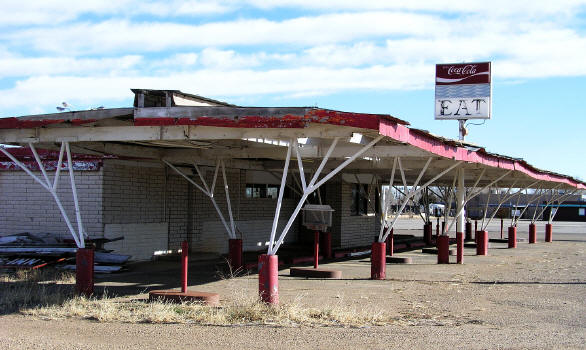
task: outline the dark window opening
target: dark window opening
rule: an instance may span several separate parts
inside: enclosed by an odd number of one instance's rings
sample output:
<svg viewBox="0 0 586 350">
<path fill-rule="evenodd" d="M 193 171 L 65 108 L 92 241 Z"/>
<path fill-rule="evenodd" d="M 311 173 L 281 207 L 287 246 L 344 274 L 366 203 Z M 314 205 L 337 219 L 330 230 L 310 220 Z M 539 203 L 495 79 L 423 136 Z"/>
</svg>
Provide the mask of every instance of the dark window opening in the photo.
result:
<svg viewBox="0 0 586 350">
<path fill-rule="evenodd" d="M 366 197 L 368 193 L 368 185 L 353 184 L 352 190 L 352 194 L 351 215 L 367 215 L 368 209 L 368 198 Z M 361 187 L 363 192 L 361 194 Z"/>
<path fill-rule="evenodd" d="M 276 199 L 278 198 L 280 186 L 279 185 L 265 184 L 246 184 L 245 193 L 245 198 L 263 198 Z M 286 186 L 284 191 L 283 198 L 286 199 L 291 198 L 291 190 Z"/>
</svg>

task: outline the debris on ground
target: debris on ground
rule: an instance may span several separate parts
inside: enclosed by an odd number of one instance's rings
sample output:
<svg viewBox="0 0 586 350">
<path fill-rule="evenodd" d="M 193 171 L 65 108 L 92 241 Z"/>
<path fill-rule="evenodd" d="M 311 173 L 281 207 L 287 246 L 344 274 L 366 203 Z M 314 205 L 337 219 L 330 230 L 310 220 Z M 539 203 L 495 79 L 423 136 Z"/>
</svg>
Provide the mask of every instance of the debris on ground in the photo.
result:
<svg viewBox="0 0 586 350">
<path fill-rule="evenodd" d="M 40 233 L 32 234 L 28 232 L 0 236 L 0 268 L 7 269 L 37 269 L 49 266 L 54 266 L 61 269 L 70 270 L 75 270 L 76 267 L 75 260 L 77 249 L 73 240 L 67 239 L 61 239 L 59 235 L 54 233 Z M 126 263 L 132 256 L 128 255 L 116 254 L 109 250 L 104 249 L 104 244 L 124 239 L 121 237 L 117 237 L 112 239 L 100 238 L 86 240 L 86 245 L 94 247 L 94 269 L 95 273 L 107 273 L 118 272 L 126 269 Z"/>
</svg>

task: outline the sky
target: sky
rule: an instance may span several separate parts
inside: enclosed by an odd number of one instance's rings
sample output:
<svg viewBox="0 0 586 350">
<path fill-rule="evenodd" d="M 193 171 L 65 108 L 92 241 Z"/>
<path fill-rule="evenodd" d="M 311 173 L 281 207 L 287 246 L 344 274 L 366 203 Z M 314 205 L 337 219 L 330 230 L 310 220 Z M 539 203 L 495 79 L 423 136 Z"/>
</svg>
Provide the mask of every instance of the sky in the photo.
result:
<svg viewBox="0 0 586 350">
<path fill-rule="evenodd" d="M 446 137 L 458 138 L 458 121 L 434 121 L 434 76 L 436 63 L 492 62 L 492 120 L 469 122 L 466 140 L 485 147 L 488 151 L 523 158 L 534 166 L 586 180 L 586 0 L 470 0 L 466 1 L 444 0 L 395 1 L 389 0 L 300 0 L 150 1 L 118 0 L 113 2 L 97 0 L 71 1 L 48 0 L 19 2 L 0 0 L 3 14 L 0 19 L 0 117 L 58 112 L 55 107 L 66 101 L 75 110 L 132 106 L 131 88 L 176 89 L 245 106 L 315 106 L 353 112 L 385 113 L 410 122 L 412 126 Z"/>
</svg>

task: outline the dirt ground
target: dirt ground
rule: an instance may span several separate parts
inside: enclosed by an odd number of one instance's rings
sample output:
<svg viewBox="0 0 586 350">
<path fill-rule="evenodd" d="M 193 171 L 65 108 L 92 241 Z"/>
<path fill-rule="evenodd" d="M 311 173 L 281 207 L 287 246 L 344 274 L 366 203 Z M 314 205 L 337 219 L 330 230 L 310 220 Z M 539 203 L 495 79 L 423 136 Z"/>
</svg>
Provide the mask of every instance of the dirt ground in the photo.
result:
<svg viewBox="0 0 586 350">
<path fill-rule="evenodd" d="M 413 265 L 387 265 L 387 279 L 383 281 L 370 281 L 370 258 L 360 258 L 326 264 L 321 267 L 343 270 L 343 280 L 313 280 L 289 277 L 288 269 L 281 270 L 279 276 L 280 298 L 283 303 L 294 302 L 313 307 L 343 307 L 367 312 L 391 314 L 398 322 L 385 326 L 345 327 L 317 327 L 301 326 L 279 327 L 263 325 L 205 326 L 186 324 L 144 324 L 100 323 L 95 321 L 72 319 L 48 321 L 18 314 L 0 315 L 0 343 L 2 349 L 167 349 L 181 348 L 214 349 L 222 348 L 315 349 L 425 349 L 436 348 L 481 349 L 586 349 L 586 271 L 584 267 L 586 248 L 586 223 L 554 223 L 554 243 L 543 243 L 544 223 L 538 224 L 538 244 L 519 243 L 517 249 L 506 249 L 506 243 L 491 243 L 488 257 L 475 256 L 475 249 L 466 248 L 464 264 L 437 265 L 435 256 L 416 251 L 397 254 L 412 257 Z M 97 286 L 123 298 L 145 298 L 147 290 L 177 287 L 179 266 L 174 262 L 137 265 L 133 271 L 99 279 Z M 213 266 L 202 262 L 195 262 L 190 265 L 190 289 L 220 293 L 223 300 L 257 292 L 257 274 L 227 279 L 220 278 Z M 420 234 L 420 220 L 403 220 L 396 232 Z M 491 238 L 500 237 L 500 222 L 489 226 Z M 518 236 L 526 239 L 528 228 L 526 222 L 520 224 Z"/>
</svg>

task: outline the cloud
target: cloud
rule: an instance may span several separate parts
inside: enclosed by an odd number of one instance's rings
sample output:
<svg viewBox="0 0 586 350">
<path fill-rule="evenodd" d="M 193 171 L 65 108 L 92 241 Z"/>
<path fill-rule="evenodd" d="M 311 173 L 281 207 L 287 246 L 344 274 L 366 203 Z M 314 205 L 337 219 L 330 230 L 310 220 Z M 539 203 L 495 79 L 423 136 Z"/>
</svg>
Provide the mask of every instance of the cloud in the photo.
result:
<svg viewBox="0 0 586 350">
<path fill-rule="evenodd" d="M 143 57 L 138 55 L 128 55 L 120 57 L 110 58 L 85 58 L 63 57 L 40 57 L 4 56 L 0 56 L 0 78 L 42 75 L 70 74 L 75 73 L 84 75 L 100 73 L 113 74 L 119 74 L 130 69 L 136 68 L 138 64 L 142 62 Z"/>
<path fill-rule="evenodd" d="M 201 70 L 161 76 L 95 76 L 87 77 L 65 76 L 44 76 L 34 77 L 20 81 L 12 88 L 0 90 L 0 104 L 6 108 L 25 107 L 33 104 L 46 106 L 50 109 L 60 101 L 65 100 L 77 106 L 103 104 L 107 101 L 119 101 L 129 98 L 129 88 L 178 89 L 207 96 L 240 96 L 264 94 L 326 94 L 338 91 L 351 90 L 402 89 L 418 89 L 433 80 L 433 67 L 428 65 L 416 65 L 414 66 L 376 66 L 359 69 L 350 68 L 344 69 L 335 69 L 307 67 L 261 71 L 247 69 L 226 71 L 220 70 Z"/>
<path fill-rule="evenodd" d="M 91 22 L 75 23 L 50 27 L 23 29 L 0 34 L 0 39 L 8 42 L 11 46 L 33 48 L 37 51 L 51 53 L 66 51 L 78 55 L 98 54 L 131 50 L 142 52 L 152 52 L 169 49 L 197 48 L 231 46 L 239 47 L 255 45 L 312 45 L 352 41 L 362 38 L 401 35 L 436 37 L 438 34 L 449 32 L 453 25 L 449 22 L 429 15 L 391 12 L 364 12 L 363 13 L 331 14 L 297 18 L 280 21 L 273 21 L 261 18 L 207 23 L 199 25 L 165 22 L 143 22 L 137 23 L 127 20 L 112 19 L 96 23 Z M 434 28 L 443 28 L 443 33 L 438 33 Z"/>
<path fill-rule="evenodd" d="M 24 2 L 6 1 L 2 3 L 3 13 L 11 15 L 3 17 L 0 27 L 4 27 L 28 25 L 36 26 L 43 25 L 51 25 L 76 20 L 85 15 L 114 16 L 126 18 L 144 15 L 159 17 L 196 16 L 218 14 L 230 12 L 236 9 L 229 1 L 196 0 L 186 1 L 177 0 L 169 1 L 151 1 L 119 0 L 110 2 L 99 0 L 72 1 L 64 0 L 33 0 Z"/>
</svg>

